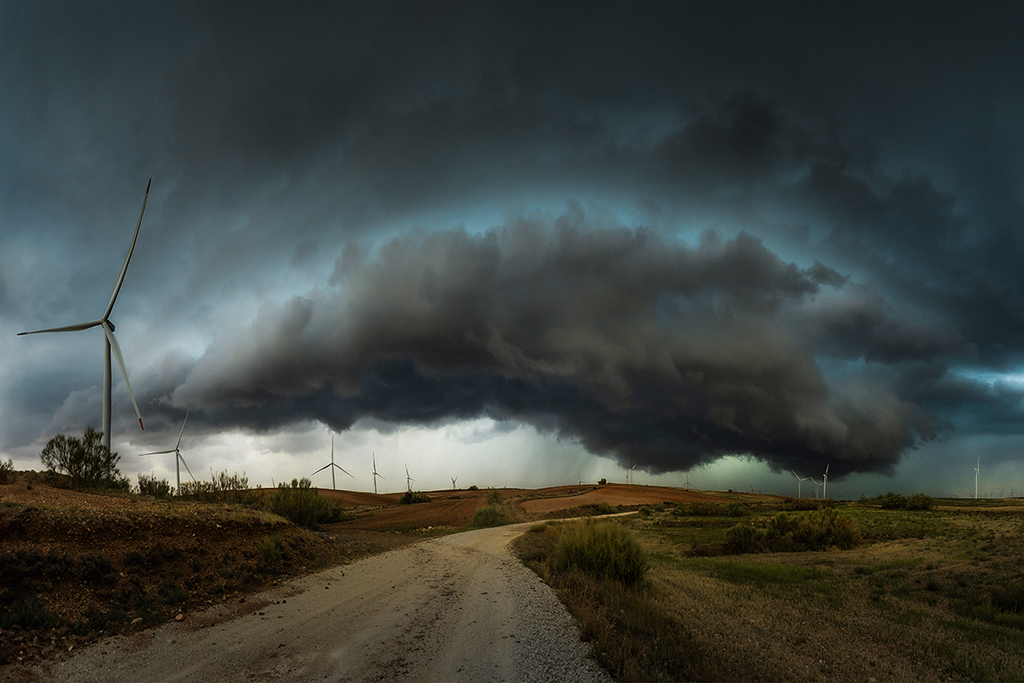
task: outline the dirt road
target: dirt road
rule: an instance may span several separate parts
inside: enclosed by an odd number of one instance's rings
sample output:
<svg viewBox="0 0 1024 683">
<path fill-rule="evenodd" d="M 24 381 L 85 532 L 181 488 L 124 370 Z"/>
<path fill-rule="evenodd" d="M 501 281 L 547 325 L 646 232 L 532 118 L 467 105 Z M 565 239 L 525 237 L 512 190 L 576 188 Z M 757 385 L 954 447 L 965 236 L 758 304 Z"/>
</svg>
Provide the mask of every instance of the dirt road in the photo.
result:
<svg viewBox="0 0 1024 683">
<path fill-rule="evenodd" d="M 48 678 L 55 680 L 156 681 L 297 680 L 384 681 L 401 680 L 448 681 L 590 681 L 611 680 L 587 655 L 590 647 L 580 642 L 574 622 L 551 590 L 509 553 L 507 544 L 530 525 L 523 524 L 458 534 L 420 543 L 302 578 L 276 590 L 247 599 L 246 606 L 257 610 L 230 620 L 223 607 L 187 616 L 185 620 L 143 634 L 93 645 L 62 662 L 55 662 Z"/>
</svg>

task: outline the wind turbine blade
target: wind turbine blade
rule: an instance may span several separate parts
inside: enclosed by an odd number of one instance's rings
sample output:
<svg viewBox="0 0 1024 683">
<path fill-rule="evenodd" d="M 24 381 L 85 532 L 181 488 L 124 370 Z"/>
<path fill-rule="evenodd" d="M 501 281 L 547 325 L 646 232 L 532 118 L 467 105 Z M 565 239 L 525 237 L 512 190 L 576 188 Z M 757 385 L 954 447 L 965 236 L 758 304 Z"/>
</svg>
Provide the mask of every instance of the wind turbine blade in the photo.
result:
<svg viewBox="0 0 1024 683">
<path fill-rule="evenodd" d="M 332 465 L 330 464 L 324 466 L 317 470 L 309 476 L 312 476 L 316 474 L 325 469 L 329 468 Z"/>
<path fill-rule="evenodd" d="M 103 318 L 105 320 L 110 316 L 124 279 L 137 239 L 148 199 L 148 194 L 151 182 L 150 177 L 146 190 L 136 230 L 125 260 L 107 308 Z"/>
<path fill-rule="evenodd" d="M 181 454 L 176 450 L 176 456 L 186 468 L 186 469 L 193 481 L 196 481 L 189 468 L 186 462 Z"/>
<path fill-rule="evenodd" d="M 43 333 L 62 332 L 79 331 L 91 328 L 102 324 L 102 319 L 90 322 L 77 324 L 63 327 L 46 329 L 34 331 L 17 333 L 19 336 Z"/>
<path fill-rule="evenodd" d="M 161 454 L 175 453 L 177 451 L 173 450 L 165 450 L 167 451 L 151 452 L 147 453 L 139 454 L 140 458 L 142 456 Z"/>
<path fill-rule="evenodd" d="M 183 424 L 181 429 L 179 435 L 175 448 L 178 449 L 182 436 L 185 425 L 190 409 L 186 413 L 185 419 L 183 420 Z"/>
<path fill-rule="evenodd" d="M 346 470 L 340 466 L 336 464 L 332 463 L 332 465 L 354 479 L 354 476 L 352 475 Z"/>
<path fill-rule="evenodd" d="M 117 361 L 132 403 L 140 423 L 140 428 L 144 429 L 141 415 L 131 388 L 123 358 L 119 345 L 108 322 L 104 320 L 102 323 L 102 327 Z"/>
</svg>

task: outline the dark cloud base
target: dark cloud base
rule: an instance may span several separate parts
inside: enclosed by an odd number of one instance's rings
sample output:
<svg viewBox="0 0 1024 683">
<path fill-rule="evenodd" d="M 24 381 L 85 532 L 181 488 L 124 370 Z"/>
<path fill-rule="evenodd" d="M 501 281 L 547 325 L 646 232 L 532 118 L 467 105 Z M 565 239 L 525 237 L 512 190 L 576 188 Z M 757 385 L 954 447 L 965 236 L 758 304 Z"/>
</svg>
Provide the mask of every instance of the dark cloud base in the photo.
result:
<svg viewBox="0 0 1024 683">
<path fill-rule="evenodd" d="M 855 472 L 890 472 L 908 450 L 949 430 L 950 425 L 908 397 L 934 381 L 943 359 L 963 352 L 964 341 L 953 332 L 894 315 L 879 295 L 818 261 L 803 269 L 778 257 L 755 238 L 742 233 L 729 241 L 706 231 L 695 247 L 647 231 L 602 224 L 575 202 L 556 220 L 522 216 L 478 235 L 461 230 L 409 234 L 386 243 L 374 259 L 353 244 L 339 257 L 329 290 L 263 309 L 248 331 L 219 339 L 188 372 L 164 373 L 180 379 L 171 385 L 150 383 L 150 393 L 199 410 L 205 423 L 265 431 L 312 419 L 343 431 L 365 416 L 396 424 L 433 424 L 486 416 L 499 421 L 516 421 L 582 444 L 587 450 L 656 472 L 687 470 L 728 454 L 751 455 L 778 469 L 821 467 L 827 461 L 836 477 Z M 824 373 L 818 359 L 831 358 L 830 375 Z M 879 379 L 885 372 L 901 381 Z"/>
</svg>

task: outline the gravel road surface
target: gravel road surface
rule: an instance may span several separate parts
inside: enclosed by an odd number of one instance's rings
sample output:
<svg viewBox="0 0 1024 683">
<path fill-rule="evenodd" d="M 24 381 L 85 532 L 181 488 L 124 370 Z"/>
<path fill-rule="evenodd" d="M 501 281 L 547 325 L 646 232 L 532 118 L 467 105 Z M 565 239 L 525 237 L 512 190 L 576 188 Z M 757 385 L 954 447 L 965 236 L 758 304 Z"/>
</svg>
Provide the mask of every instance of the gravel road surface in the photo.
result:
<svg viewBox="0 0 1024 683">
<path fill-rule="evenodd" d="M 90 646 L 65 661 L 54 664 L 49 678 L 60 681 L 245 681 L 281 680 L 384 681 L 608 681 L 612 679 L 588 656 L 590 646 L 581 642 L 574 622 L 551 589 L 509 552 L 508 543 L 528 528 L 529 523 L 468 532 L 422 542 L 296 580 L 269 592 L 247 598 L 244 608 L 254 611 L 234 618 L 225 607 L 213 608 L 151 631 Z"/>
</svg>

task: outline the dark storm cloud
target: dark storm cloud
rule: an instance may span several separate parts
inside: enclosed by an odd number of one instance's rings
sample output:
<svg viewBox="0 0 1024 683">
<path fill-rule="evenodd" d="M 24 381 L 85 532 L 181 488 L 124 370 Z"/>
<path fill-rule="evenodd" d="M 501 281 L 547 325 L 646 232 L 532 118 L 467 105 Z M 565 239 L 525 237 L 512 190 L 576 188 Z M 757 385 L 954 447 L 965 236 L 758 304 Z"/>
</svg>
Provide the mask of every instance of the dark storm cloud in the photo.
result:
<svg viewBox="0 0 1024 683">
<path fill-rule="evenodd" d="M 176 405 L 197 408 L 205 421 L 264 430 L 312 418 L 344 430 L 363 416 L 401 424 L 427 424 L 481 416 L 525 422 L 654 471 L 683 470 L 727 453 L 748 453 L 782 469 L 829 460 L 836 474 L 891 469 L 905 452 L 949 427 L 942 420 L 888 387 L 852 372 L 832 380 L 819 369 L 815 354 L 888 363 L 960 353 L 964 341 L 953 334 L 886 315 L 881 301 L 819 261 L 805 269 L 785 262 L 748 234 L 726 240 L 709 231 L 692 248 L 645 230 L 631 230 L 590 220 L 578 205 L 572 204 L 555 222 L 525 216 L 479 235 L 459 230 L 414 234 L 388 242 L 372 260 L 353 244 L 338 258 L 332 290 L 265 307 L 249 329 L 218 340 L 179 383 L 145 382 Z"/>
<path fill-rule="evenodd" d="M 682 469 L 725 453 L 751 453 L 782 469 L 830 458 L 833 473 L 890 469 L 913 446 L 956 428 L 1011 430 L 1020 409 L 1016 384 L 970 379 L 1024 364 L 1024 281 L 1017 275 L 1024 215 L 1021 178 L 1024 63 L 1018 7 L 866 4 L 842 8 L 813 3 L 445 3 L 299 4 L 217 3 L 10 4 L 0 7 L 0 155 L 12 161 L 2 165 L 0 312 L 33 328 L 94 317 L 90 302 L 106 303 L 146 178 L 156 176 L 147 221 L 117 315 L 143 310 L 214 341 L 204 353 L 171 351 L 132 380 L 155 418 L 173 426 L 194 405 L 196 426 L 238 425 L 265 431 L 313 419 L 344 429 L 360 418 L 430 424 L 480 415 L 535 425 L 654 469 Z M 329 281 L 284 303 L 267 303 L 246 331 L 221 330 L 222 312 L 237 300 L 280 301 L 300 291 L 348 241 Z M 488 217 L 523 215 L 483 234 L 453 230 L 413 233 L 376 250 L 378 240 L 418 225 L 457 225 L 483 206 Z M 27 380 L 15 382 L 34 416 L 53 410 L 53 390 L 24 392 Z M 555 221 L 530 215 L 568 196 L 583 200 Z M 642 215 L 647 227 L 613 213 L 623 206 Z M 75 377 L 72 392 L 83 392 L 91 380 Z M 68 415 L 86 394 L 65 399 Z M 589 208 L 601 200 L 613 219 Z"/>
</svg>

